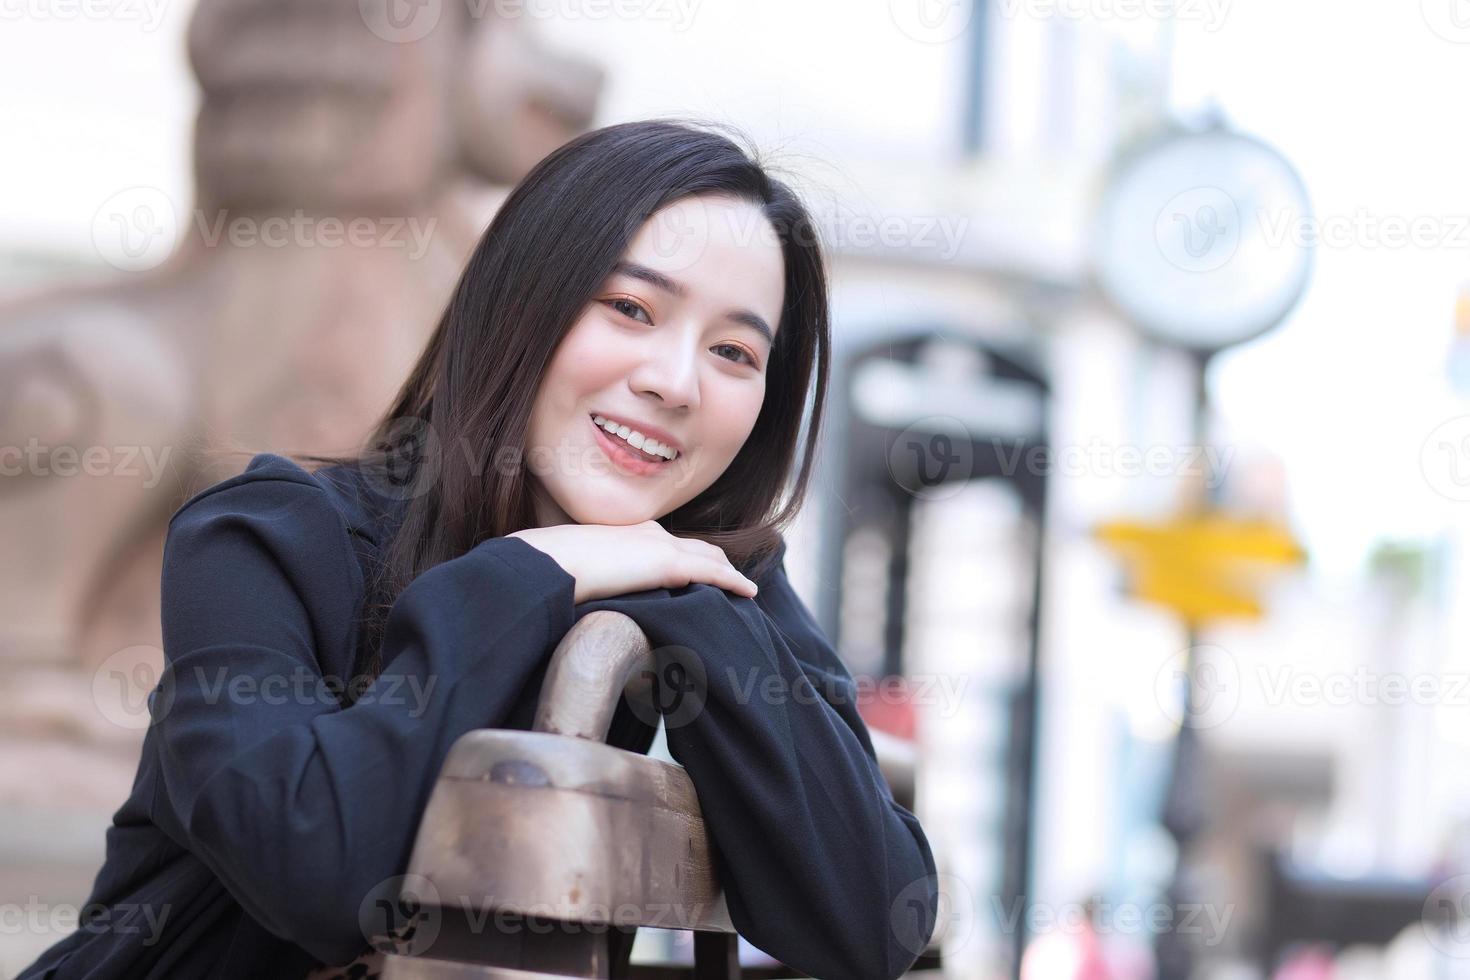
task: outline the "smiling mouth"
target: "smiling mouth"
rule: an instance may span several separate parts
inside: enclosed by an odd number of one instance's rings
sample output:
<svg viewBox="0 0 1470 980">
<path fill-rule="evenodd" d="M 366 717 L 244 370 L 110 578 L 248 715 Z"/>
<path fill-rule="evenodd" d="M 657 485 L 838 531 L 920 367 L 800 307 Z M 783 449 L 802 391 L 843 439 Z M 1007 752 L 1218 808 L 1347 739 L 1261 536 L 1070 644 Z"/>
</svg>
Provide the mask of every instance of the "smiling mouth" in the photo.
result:
<svg viewBox="0 0 1470 980">
<path fill-rule="evenodd" d="M 588 414 L 595 427 L 613 444 L 625 449 L 637 458 L 652 462 L 661 463 L 670 462 L 680 457 L 682 452 L 666 444 L 647 436 L 642 437 L 650 444 L 673 452 L 671 457 L 636 446 L 626 438 L 598 421 L 599 417 L 595 414 Z M 622 426 L 609 418 L 609 421 L 621 428 Z M 629 430 L 630 436 L 637 434 L 634 430 Z"/>
<path fill-rule="evenodd" d="M 664 457 L 648 453 L 633 446 L 620 437 L 607 431 L 603 426 L 597 423 L 594 417 L 589 415 L 589 420 L 594 427 L 597 439 L 605 455 L 620 469 L 633 475 L 643 476 L 659 473 L 673 462 Z"/>
</svg>

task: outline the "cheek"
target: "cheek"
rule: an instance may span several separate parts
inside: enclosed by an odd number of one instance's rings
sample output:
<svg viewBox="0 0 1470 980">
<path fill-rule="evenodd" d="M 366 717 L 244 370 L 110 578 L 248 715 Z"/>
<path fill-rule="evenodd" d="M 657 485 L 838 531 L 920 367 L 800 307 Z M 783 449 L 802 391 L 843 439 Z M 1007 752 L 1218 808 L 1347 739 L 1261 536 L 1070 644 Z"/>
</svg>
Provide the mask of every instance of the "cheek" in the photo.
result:
<svg viewBox="0 0 1470 980">
<path fill-rule="evenodd" d="M 605 387 L 618 368 L 616 356 L 595 319 L 583 317 L 564 338 L 554 353 L 536 402 L 551 411 L 565 412 L 579 399 Z"/>
<path fill-rule="evenodd" d="M 718 447 L 718 455 L 721 465 L 726 465 L 739 453 L 747 441 L 762 408 L 765 387 L 748 384 L 729 385 L 715 393 L 714 398 L 707 398 L 705 403 L 709 412 L 704 425 L 711 446 Z"/>
<path fill-rule="evenodd" d="M 605 336 L 607 331 L 596 313 L 590 311 L 577 322 L 562 340 L 554 357 L 554 361 L 574 368 L 585 361 L 587 355 L 607 343 Z"/>
</svg>

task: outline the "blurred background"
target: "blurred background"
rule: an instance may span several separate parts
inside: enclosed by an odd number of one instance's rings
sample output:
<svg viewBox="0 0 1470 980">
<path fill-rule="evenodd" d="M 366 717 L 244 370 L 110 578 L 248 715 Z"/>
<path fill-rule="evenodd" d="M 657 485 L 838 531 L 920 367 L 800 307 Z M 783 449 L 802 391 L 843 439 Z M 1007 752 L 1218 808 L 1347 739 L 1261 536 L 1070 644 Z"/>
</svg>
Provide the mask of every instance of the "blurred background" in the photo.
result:
<svg viewBox="0 0 1470 980">
<path fill-rule="evenodd" d="M 962 978 L 1418 978 L 1470 975 L 1470 199 L 1470 130 L 1454 119 L 1470 80 L 1470 4 L 1449 0 L 1330 6 L 1298 0 L 114 0 L 4 0 L 0 14 L 0 592 L 0 975 L 10 975 L 71 927 L 102 859 L 103 831 L 130 787 L 159 665 L 158 574 L 166 519 L 188 494 L 230 474 L 200 465 L 196 450 L 228 440 L 259 449 L 354 450 L 422 345 L 470 249 L 508 189 L 538 158 L 585 128 L 656 115 L 695 116 L 741 127 L 818 213 L 833 263 L 835 364 L 820 476 L 788 545 L 791 578 L 861 684 L 869 726 L 910 744 L 918 764 L 914 800 L 943 874 L 940 934 L 922 975 Z M 678 953 L 673 936 L 643 932 L 638 953 Z"/>
</svg>

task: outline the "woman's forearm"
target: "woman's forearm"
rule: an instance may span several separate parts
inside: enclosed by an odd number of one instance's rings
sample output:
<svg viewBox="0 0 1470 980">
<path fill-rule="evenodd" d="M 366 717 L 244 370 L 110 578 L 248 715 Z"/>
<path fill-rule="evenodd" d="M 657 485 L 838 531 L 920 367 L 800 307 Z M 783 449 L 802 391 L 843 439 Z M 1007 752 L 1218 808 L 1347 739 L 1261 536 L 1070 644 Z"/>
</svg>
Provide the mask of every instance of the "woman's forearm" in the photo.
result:
<svg viewBox="0 0 1470 980">
<path fill-rule="evenodd" d="M 742 935 L 789 966 L 825 980 L 871 980 L 901 976 L 923 951 L 934 927 L 938 903 L 936 869 L 926 837 L 916 818 L 892 799 L 857 711 L 855 684 L 778 569 L 762 583 L 758 602 L 705 585 L 578 605 L 578 611 L 607 607 L 631 615 L 650 637 L 665 688 L 660 697 L 670 752 L 690 773 L 715 850 L 732 920 Z"/>
<path fill-rule="evenodd" d="M 330 964 L 348 961 L 369 943 L 358 913 L 381 899 L 395 901 L 391 880 L 403 873 L 428 795 L 451 743 L 465 731 L 500 724 L 551 647 L 572 624 L 571 580 L 543 555 L 520 540 L 493 539 L 420 575 L 399 596 L 390 613 L 382 651 L 385 669 L 348 709 L 300 684 L 316 675 L 313 633 L 328 628 L 351 554 L 337 560 L 346 538 L 304 485 L 282 483 L 278 507 L 238 512 L 227 491 L 194 504 L 171 524 L 162 585 L 167 672 L 157 729 L 165 792 L 156 809 L 161 826 L 214 870 L 245 909 L 272 931 Z"/>
</svg>

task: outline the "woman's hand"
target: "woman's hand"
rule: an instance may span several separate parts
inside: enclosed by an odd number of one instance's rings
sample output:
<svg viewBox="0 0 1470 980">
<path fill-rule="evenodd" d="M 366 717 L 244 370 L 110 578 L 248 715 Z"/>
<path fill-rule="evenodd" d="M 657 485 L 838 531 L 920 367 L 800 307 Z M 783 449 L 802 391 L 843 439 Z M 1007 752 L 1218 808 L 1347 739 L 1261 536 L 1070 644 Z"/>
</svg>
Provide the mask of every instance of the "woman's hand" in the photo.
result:
<svg viewBox="0 0 1470 980">
<path fill-rule="evenodd" d="M 655 588 L 679 588 L 699 581 L 750 597 L 756 595 L 757 585 L 734 568 L 721 548 L 700 540 L 673 536 L 653 519 L 634 525 L 570 524 L 520 530 L 507 536 L 519 538 L 551 557 L 575 579 L 574 603 Z"/>
</svg>

